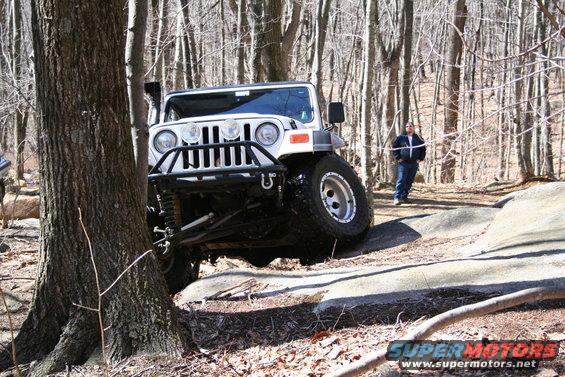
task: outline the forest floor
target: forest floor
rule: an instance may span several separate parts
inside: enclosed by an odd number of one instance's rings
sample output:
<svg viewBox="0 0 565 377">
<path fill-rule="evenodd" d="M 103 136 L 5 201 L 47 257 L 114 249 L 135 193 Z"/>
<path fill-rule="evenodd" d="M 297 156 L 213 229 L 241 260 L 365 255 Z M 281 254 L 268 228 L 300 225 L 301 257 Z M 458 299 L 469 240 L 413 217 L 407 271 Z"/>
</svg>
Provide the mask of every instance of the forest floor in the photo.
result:
<svg viewBox="0 0 565 377">
<path fill-rule="evenodd" d="M 332 308 L 319 313 L 314 310 L 320 301 L 320 295 L 283 294 L 273 297 L 254 295 L 251 289 L 248 294 L 179 305 L 179 316 L 190 342 L 189 350 L 182 358 L 141 356 L 130 358 L 110 368 L 108 376 L 318 376 L 357 359 L 371 351 L 385 346 L 425 319 L 453 308 L 483 300 L 497 294 L 472 292 L 461 289 L 439 289 L 415 300 L 405 299 L 386 304 L 361 305 L 351 308 Z M 565 303 L 553 301 L 523 305 L 509 310 L 454 324 L 433 335 L 432 339 L 550 339 L 565 340 Z M 10 248 L 0 253 L 0 283 L 6 292 L 15 330 L 21 325 L 32 297 L 39 248 L 37 221 L 28 220 L 17 223 L 13 229 L 0 229 L 0 236 Z M 459 207 L 491 207 L 503 194 L 526 187 L 508 186 L 480 188 L 417 184 L 412 194 L 413 204 L 392 206 L 392 188 L 375 191 L 375 224 L 405 217 L 435 213 Z M 359 265 L 390 265 L 415 261 L 441 261 L 451 256 L 450 251 L 472 243 L 478 236 L 474 235 L 447 239 L 424 238 L 383 250 L 355 255 L 346 253 L 312 266 L 301 266 L 295 261 L 276 261 L 267 268 L 304 271 Z M 381 375 L 396 376 L 497 376 L 501 375 L 556 376 L 565 374 L 564 344 L 557 360 L 545 363 L 539 370 L 525 371 L 400 371 L 395 364 L 388 364 L 380 371 Z M 215 265 L 205 264 L 202 269 L 205 276 L 236 267 L 251 267 L 242 261 L 222 258 Z M 103 367 L 94 364 L 70 368 L 68 375 L 104 375 Z M 10 339 L 6 313 L 0 308 L 0 340 L 3 344 Z"/>
</svg>

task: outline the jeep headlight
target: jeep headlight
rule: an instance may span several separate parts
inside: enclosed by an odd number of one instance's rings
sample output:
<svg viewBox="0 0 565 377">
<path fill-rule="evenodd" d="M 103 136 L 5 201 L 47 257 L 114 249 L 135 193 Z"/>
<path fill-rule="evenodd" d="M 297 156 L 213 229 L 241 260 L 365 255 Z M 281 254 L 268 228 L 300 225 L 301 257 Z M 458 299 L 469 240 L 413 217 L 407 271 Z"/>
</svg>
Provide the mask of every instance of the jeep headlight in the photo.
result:
<svg viewBox="0 0 565 377">
<path fill-rule="evenodd" d="M 256 140 L 261 144 L 265 146 L 270 146 L 274 144 L 278 140 L 279 136 L 279 130 L 277 126 L 271 123 L 262 123 L 257 129 L 255 133 Z"/>
<path fill-rule="evenodd" d="M 176 147 L 177 143 L 177 137 L 172 131 L 166 130 L 160 132 L 154 137 L 153 144 L 155 148 L 159 153 L 163 154 L 172 148 Z"/>
<path fill-rule="evenodd" d="M 184 141 L 188 144 L 192 144 L 196 143 L 200 140 L 202 133 L 201 129 L 197 124 L 193 123 L 188 123 L 184 125 L 183 125 L 181 129 L 181 139 Z"/>
<path fill-rule="evenodd" d="M 227 119 L 227 120 L 223 122 L 220 126 L 220 131 L 222 135 L 222 137 L 226 140 L 234 140 L 240 137 L 240 129 L 239 125 L 237 121 L 233 119 Z"/>
</svg>

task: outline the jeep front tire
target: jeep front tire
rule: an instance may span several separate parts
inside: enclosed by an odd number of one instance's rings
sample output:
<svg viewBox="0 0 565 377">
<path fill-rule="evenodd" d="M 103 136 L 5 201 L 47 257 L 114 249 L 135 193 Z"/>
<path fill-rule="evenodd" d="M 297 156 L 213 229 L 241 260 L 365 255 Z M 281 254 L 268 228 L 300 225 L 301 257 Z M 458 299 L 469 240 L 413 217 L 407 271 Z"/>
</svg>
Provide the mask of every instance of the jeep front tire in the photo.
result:
<svg viewBox="0 0 565 377">
<path fill-rule="evenodd" d="M 357 175 L 345 160 L 334 154 L 330 154 L 314 160 L 293 173 L 289 180 L 292 218 L 291 224 L 298 234 L 302 245 L 300 258 L 305 263 L 312 262 L 312 258 L 318 255 L 330 254 L 336 239 L 339 243 L 347 243 L 356 241 L 364 237 L 369 228 L 372 218 L 372 211 L 369 207 L 364 189 Z"/>
</svg>

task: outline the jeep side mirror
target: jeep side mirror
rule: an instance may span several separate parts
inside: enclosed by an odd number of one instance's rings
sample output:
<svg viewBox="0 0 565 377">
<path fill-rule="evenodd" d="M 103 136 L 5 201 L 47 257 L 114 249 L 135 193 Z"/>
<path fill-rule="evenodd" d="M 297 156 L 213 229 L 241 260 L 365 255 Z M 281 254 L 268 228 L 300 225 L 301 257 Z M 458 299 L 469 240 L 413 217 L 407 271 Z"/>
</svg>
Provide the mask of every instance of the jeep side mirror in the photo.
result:
<svg viewBox="0 0 565 377">
<path fill-rule="evenodd" d="M 331 124 L 337 123 L 341 123 L 345 121 L 345 117 L 343 103 L 341 102 L 330 102 L 328 105 L 328 123 Z"/>
</svg>

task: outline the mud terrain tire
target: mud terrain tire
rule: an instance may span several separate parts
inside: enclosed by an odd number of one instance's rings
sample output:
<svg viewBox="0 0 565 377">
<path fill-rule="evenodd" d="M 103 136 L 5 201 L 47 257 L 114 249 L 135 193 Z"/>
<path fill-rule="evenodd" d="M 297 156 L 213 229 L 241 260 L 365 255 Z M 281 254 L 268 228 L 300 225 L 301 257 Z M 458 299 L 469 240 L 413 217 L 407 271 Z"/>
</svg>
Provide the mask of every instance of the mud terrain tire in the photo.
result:
<svg viewBox="0 0 565 377">
<path fill-rule="evenodd" d="M 292 218 L 291 222 L 292 226 L 296 231 L 300 241 L 298 246 L 301 262 L 306 264 L 311 263 L 316 256 L 331 254 L 336 239 L 340 245 L 347 243 L 354 242 L 364 237 L 370 226 L 372 218 L 372 212 L 369 208 L 364 188 L 354 171 L 344 159 L 334 154 L 323 156 L 294 171 L 289 178 L 290 189 L 288 193 Z"/>
</svg>

